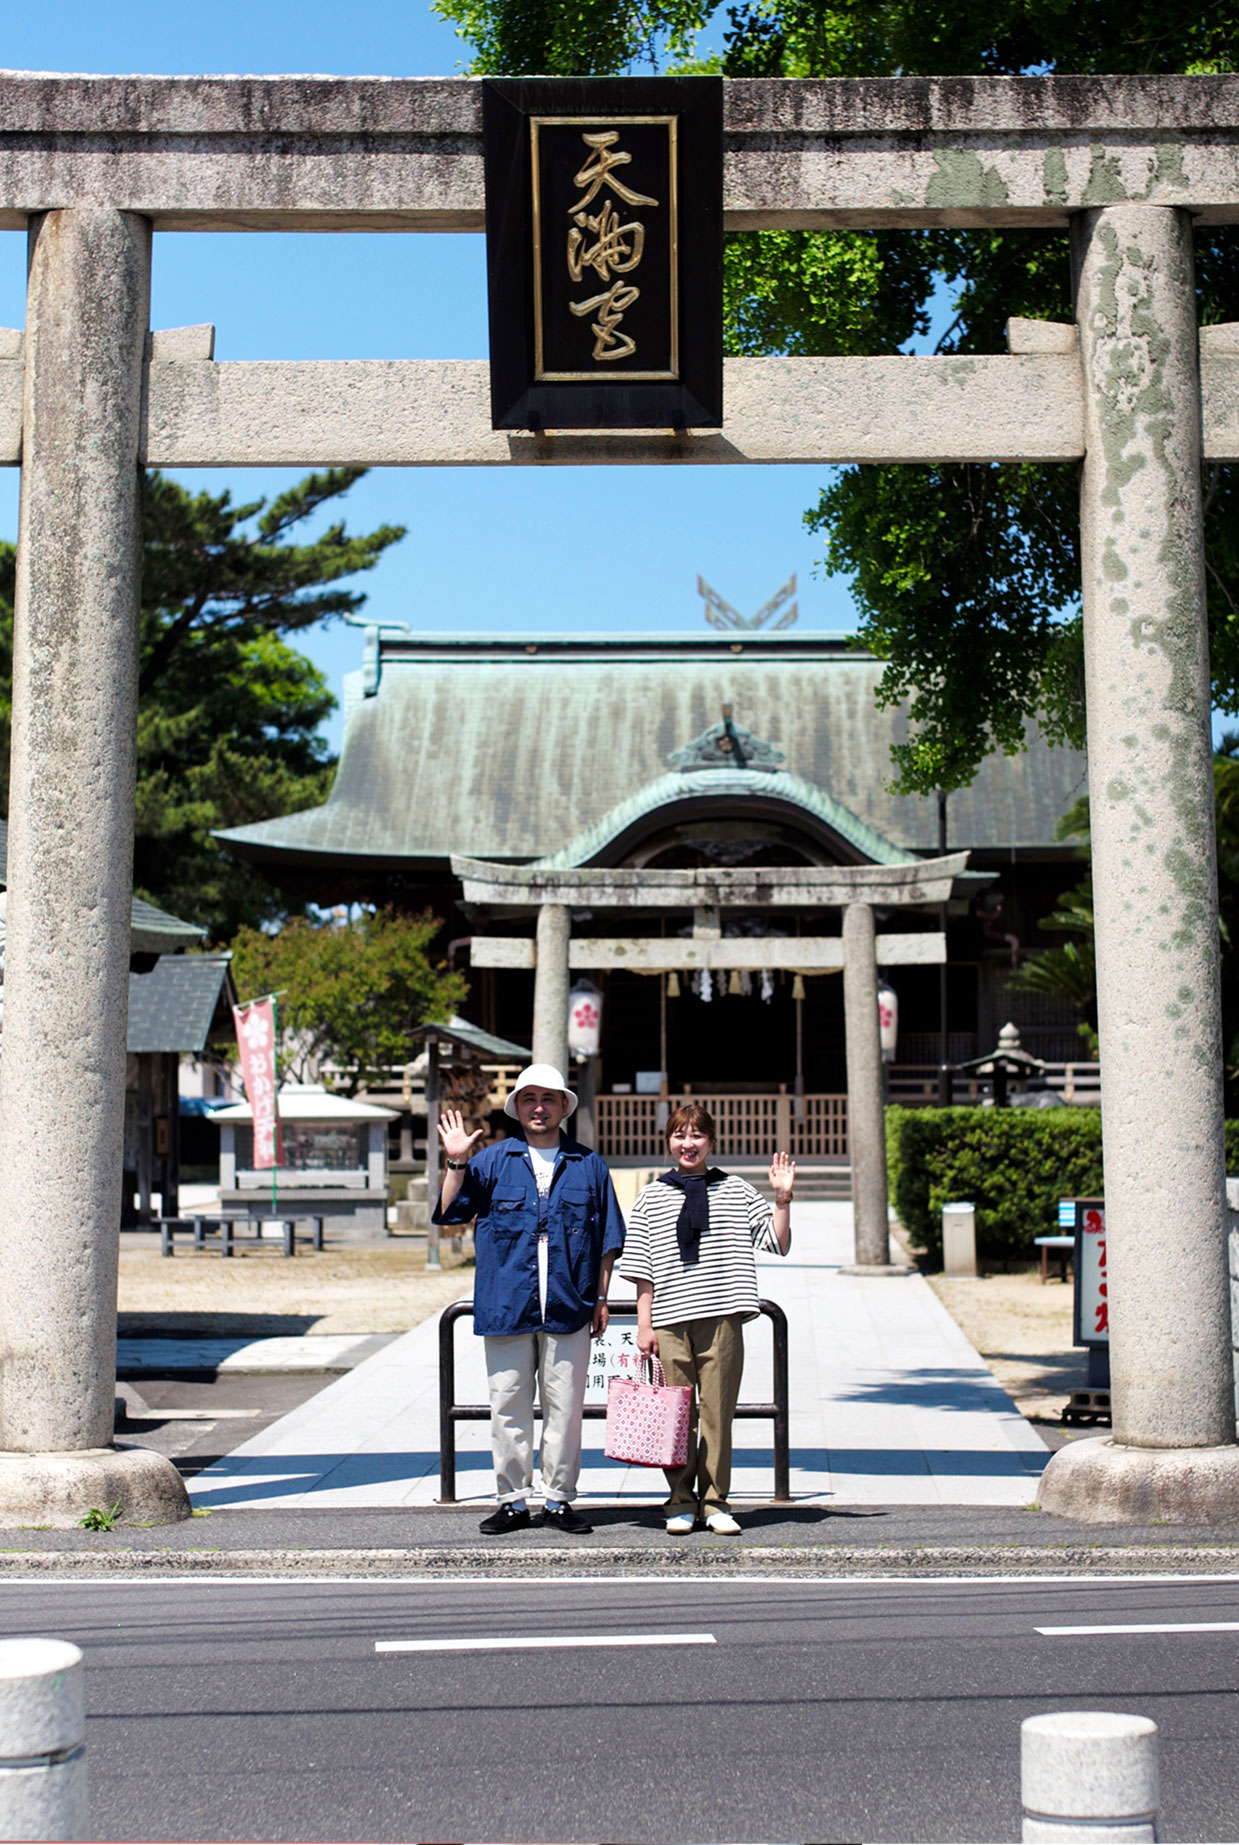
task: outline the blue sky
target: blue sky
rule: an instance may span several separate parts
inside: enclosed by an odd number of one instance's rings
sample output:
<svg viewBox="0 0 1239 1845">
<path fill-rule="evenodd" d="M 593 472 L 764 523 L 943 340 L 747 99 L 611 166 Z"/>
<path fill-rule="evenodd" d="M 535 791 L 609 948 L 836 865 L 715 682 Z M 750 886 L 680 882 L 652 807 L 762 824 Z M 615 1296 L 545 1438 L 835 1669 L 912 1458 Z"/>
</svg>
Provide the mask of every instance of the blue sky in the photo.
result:
<svg viewBox="0 0 1239 1845">
<path fill-rule="evenodd" d="M 702 628 L 698 573 L 742 612 L 751 613 L 796 572 L 802 628 L 851 629 L 856 619 L 846 583 L 813 573 L 821 548 L 801 518 L 828 475 L 823 468 L 684 468 L 632 469 L 374 470 L 343 502 L 351 529 L 391 522 L 408 526 L 408 535 L 364 580 L 368 615 L 422 629 L 600 631 Z M 214 321 L 217 359 L 486 358 L 484 247 L 481 236 L 162 234 L 154 246 L 152 322 L 156 327 Z M 346 8 L 320 0 L 217 0 L 208 8 L 181 8 L 145 0 L 44 0 L 8 11 L 0 54 L 7 68 L 108 73 L 295 72 L 400 75 L 455 74 L 468 51 L 423 0 L 355 0 Z M 361 634 L 334 623 L 298 639 L 338 691 L 341 672 L 360 664 Z M 0 233 L 0 325 L 19 326 L 24 318 L 25 239 L 19 233 Z M 186 483 L 228 486 L 237 501 L 280 490 L 295 471 L 186 472 Z M 596 525 L 602 505 L 610 533 L 623 535 L 605 571 L 579 534 Z M 0 536 L 16 536 L 17 470 L 0 470 Z"/>
</svg>

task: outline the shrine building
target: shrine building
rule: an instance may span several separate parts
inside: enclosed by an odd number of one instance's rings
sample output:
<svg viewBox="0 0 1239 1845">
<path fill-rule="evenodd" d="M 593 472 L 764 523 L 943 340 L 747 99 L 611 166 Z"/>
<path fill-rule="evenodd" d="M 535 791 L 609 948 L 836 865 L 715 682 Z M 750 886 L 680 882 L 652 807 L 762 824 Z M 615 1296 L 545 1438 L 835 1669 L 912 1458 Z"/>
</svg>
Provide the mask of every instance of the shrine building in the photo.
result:
<svg viewBox="0 0 1239 1845">
<path fill-rule="evenodd" d="M 440 951 L 469 970 L 473 937 L 514 937 L 510 966 L 472 966 L 468 1016 L 486 1032 L 528 1043 L 535 977 L 517 950 L 531 936 L 531 911 L 465 905 L 452 857 L 560 871 L 591 867 L 647 870 L 888 865 L 939 855 L 938 802 L 892 794 L 891 744 L 907 736 L 906 713 L 877 705 L 881 663 L 838 634 L 801 632 L 612 636 L 427 635 L 370 626 L 361 670 L 345 676 L 343 752 L 331 796 L 323 806 L 221 833 L 221 844 L 297 900 L 429 908 L 444 919 Z M 1080 873 L 1079 854 L 1054 838 L 1057 820 L 1084 789 L 1084 757 L 1031 736 L 1022 755 L 990 757 L 971 787 L 948 798 L 947 847 L 968 852 L 967 872 L 953 883 L 947 925 L 949 1061 L 988 1051 L 1008 1019 L 1018 1024 L 1026 1050 L 1065 1063 L 1084 1055 L 1071 1008 L 1007 986 L 1022 951 L 1047 942 L 1037 924 Z M 654 1089 L 664 1061 L 670 1094 L 795 1093 L 838 1097 L 847 1089 L 839 972 L 794 972 L 794 951 L 785 945 L 778 968 L 648 974 L 613 965 L 588 974 L 602 995 L 600 1055 L 593 1067 L 603 1150 L 609 1098 Z M 892 1095 L 930 1093 L 939 1055 L 939 968 L 928 964 L 884 969 L 899 999 Z M 791 908 L 720 911 L 722 936 L 816 937 L 839 921 Z M 635 937 L 692 938 L 694 909 L 625 909 L 622 928 Z M 574 938 L 615 933 L 588 905 L 572 909 Z M 901 932 L 939 928 L 937 905 L 898 913 Z"/>
</svg>

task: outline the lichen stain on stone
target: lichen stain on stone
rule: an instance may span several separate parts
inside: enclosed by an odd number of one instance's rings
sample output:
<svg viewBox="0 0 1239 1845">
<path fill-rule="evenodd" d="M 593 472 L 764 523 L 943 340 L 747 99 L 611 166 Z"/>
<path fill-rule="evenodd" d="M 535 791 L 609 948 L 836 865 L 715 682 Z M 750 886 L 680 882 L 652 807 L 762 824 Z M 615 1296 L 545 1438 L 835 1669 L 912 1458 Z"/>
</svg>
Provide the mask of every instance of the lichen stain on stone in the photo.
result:
<svg viewBox="0 0 1239 1845">
<path fill-rule="evenodd" d="M 1110 612 L 1117 616 L 1123 616 L 1129 612 L 1129 605 L 1125 598 L 1113 598 L 1110 603 Z"/>
<path fill-rule="evenodd" d="M 1115 156 L 1108 154 L 1103 146 L 1094 144 L 1090 149 L 1090 173 L 1080 200 L 1085 207 L 1126 202 L 1129 196 Z"/>
<path fill-rule="evenodd" d="M 1156 150 L 1156 160 L 1150 188 L 1146 190 L 1146 197 L 1151 196 L 1153 188 L 1173 187 L 1186 191 L 1190 183 L 1183 165 L 1183 144 L 1177 141 L 1159 145 Z"/>
<path fill-rule="evenodd" d="M 996 207 L 1008 204 L 1009 188 L 996 168 L 985 166 L 977 154 L 958 149 L 934 149 L 934 159 L 938 169 L 928 182 L 924 202 L 927 207 L 938 209 L 955 209 L 972 206 Z"/>
<path fill-rule="evenodd" d="M 1068 170 L 1064 151 L 1057 146 L 1046 150 L 1043 161 L 1043 195 L 1047 203 L 1065 207 L 1068 200 Z"/>
<path fill-rule="evenodd" d="M 1107 537 L 1101 560 L 1101 567 L 1103 575 L 1108 581 L 1117 582 L 1125 580 L 1128 575 L 1127 567 L 1114 549 L 1115 541 L 1112 537 Z"/>
</svg>

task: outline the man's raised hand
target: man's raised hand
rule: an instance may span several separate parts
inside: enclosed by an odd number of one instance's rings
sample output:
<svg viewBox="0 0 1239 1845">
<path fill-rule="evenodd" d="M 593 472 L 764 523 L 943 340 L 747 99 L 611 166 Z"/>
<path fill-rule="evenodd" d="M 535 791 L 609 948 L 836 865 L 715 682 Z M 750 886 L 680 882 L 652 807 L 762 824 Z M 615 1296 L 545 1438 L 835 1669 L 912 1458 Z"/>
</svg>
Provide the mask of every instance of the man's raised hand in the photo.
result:
<svg viewBox="0 0 1239 1845">
<path fill-rule="evenodd" d="M 445 1155 L 448 1159 L 460 1162 L 466 1161 L 484 1138 L 485 1130 L 480 1128 L 472 1133 L 468 1133 L 461 1111 L 448 1109 L 442 1111 L 438 1124 L 438 1132 Z"/>
</svg>

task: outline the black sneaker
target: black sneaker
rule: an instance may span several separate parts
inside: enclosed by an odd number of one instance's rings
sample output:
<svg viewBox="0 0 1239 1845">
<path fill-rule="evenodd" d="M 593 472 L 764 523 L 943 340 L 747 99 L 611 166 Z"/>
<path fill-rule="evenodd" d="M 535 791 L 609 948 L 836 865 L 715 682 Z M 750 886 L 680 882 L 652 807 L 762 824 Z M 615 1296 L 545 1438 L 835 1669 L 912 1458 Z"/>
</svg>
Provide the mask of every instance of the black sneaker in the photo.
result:
<svg viewBox="0 0 1239 1845">
<path fill-rule="evenodd" d="M 523 1507 L 518 1510 L 507 1504 L 503 1504 L 492 1514 L 480 1522 L 479 1530 L 484 1535 L 501 1535 L 530 1527 L 532 1522 L 528 1509 Z"/>
<path fill-rule="evenodd" d="M 543 1522 L 545 1527 L 576 1535 L 591 1533 L 595 1527 L 573 1509 L 571 1503 L 561 1502 L 556 1506 L 546 1508 L 543 1515 Z"/>
</svg>

